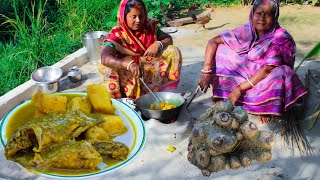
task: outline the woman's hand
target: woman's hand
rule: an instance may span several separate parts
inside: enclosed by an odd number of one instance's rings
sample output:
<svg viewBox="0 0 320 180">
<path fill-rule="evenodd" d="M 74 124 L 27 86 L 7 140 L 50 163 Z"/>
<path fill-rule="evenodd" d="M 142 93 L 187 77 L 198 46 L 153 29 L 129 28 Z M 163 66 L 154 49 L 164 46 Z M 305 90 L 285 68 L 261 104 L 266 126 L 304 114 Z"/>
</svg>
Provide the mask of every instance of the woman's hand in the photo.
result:
<svg viewBox="0 0 320 180">
<path fill-rule="evenodd" d="M 228 97 L 231 101 L 233 105 L 235 104 L 238 99 L 241 95 L 241 94 L 240 90 L 236 87 L 236 89 L 235 87 L 231 93 L 230 93 Z"/>
<path fill-rule="evenodd" d="M 145 52 L 143 56 L 148 56 L 155 57 L 158 52 L 160 45 L 156 40 L 150 47 L 149 45 L 149 47 Z"/>
<path fill-rule="evenodd" d="M 206 46 L 204 61 L 203 70 L 209 72 L 207 73 L 201 73 L 201 75 L 198 83 L 200 87 L 201 91 L 206 92 L 210 85 L 211 78 L 211 74 L 210 73 L 214 64 L 214 59 L 218 45 L 223 43 L 223 41 L 221 37 L 220 36 L 216 36 L 208 41 L 207 48 Z"/>
<path fill-rule="evenodd" d="M 199 78 L 199 83 L 198 83 L 200 87 L 200 90 L 204 92 L 205 94 L 210 85 L 211 75 L 212 74 L 209 74 L 201 73 L 200 80 Z"/>
<path fill-rule="evenodd" d="M 133 75 L 133 76 L 138 78 L 141 77 L 142 74 L 141 74 L 139 66 L 137 63 L 133 63 L 129 66 L 128 70 L 129 68 L 129 73 L 130 71 Z"/>
</svg>

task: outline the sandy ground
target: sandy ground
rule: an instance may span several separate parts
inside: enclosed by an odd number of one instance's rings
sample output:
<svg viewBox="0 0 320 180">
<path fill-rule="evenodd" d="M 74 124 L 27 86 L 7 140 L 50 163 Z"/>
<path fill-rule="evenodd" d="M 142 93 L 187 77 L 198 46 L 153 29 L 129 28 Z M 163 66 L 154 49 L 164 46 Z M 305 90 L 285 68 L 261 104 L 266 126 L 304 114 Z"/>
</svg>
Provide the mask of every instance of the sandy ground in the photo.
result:
<svg viewBox="0 0 320 180">
<path fill-rule="evenodd" d="M 144 122 L 147 130 L 147 140 L 144 148 L 140 155 L 131 163 L 124 167 L 114 172 L 93 179 L 190 179 L 209 179 L 202 175 L 199 169 L 188 162 L 187 157 L 187 151 L 188 137 L 194 122 L 211 104 L 209 98 L 211 94 L 210 90 L 205 94 L 200 92 L 188 109 L 183 109 L 177 121 L 171 124 L 163 124 L 153 119 Z M 276 144 L 272 152 L 274 157 L 267 163 L 259 163 L 255 162 L 247 168 L 242 168 L 238 170 L 227 170 L 212 174 L 209 178 L 220 179 L 314 179 L 319 179 L 320 173 L 318 170 L 320 167 L 320 138 L 318 134 L 320 128 L 318 122 L 311 131 L 304 131 L 313 148 L 315 156 L 301 158 L 296 149 L 291 149 L 284 147 L 279 134 L 276 134 Z M 231 29 L 246 22 L 248 18 L 249 7 L 241 7 L 239 8 L 217 8 L 216 13 L 212 15 L 212 19 L 207 26 L 208 30 L 201 29 L 197 32 L 194 32 L 198 25 L 192 24 L 176 28 L 178 32 L 171 34 L 175 45 L 180 48 L 183 56 L 183 65 L 181 82 L 176 92 L 191 92 L 195 90 L 202 66 L 204 51 L 208 39 L 220 33 L 225 29 Z M 319 8 L 295 6 L 289 7 L 282 7 L 280 20 L 293 36 L 297 43 L 298 51 L 298 60 L 319 41 L 320 21 L 320 12 Z M 63 79 L 61 83 L 60 91 L 66 91 L 85 90 L 86 85 L 94 83 L 98 83 L 102 80 L 97 73 L 96 65 L 87 64 L 81 68 L 83 75 L 83 81 L 78 83 L 71 84 L 67 79 Z M 30 173 L 14 163 L 6 160 L 2 153 L 0 153 L 0 178 L 7 179 L 46 179 Z M 309 116 L 316 104 L 320 102 L 320 97 L 316 90 L 320 85 L 314 81 L 310 83 L 313 88 L 310 92 L 307 105 Z M 298 73 L 302 80 L 308 68 L 315 70 L 319 69 L 320 64 L 316 62 L 307 62 L 299 69 Z M 273 130 L 267 125 L 258 124 L 254 116 L 250 116 L 249 120 L 257 123 L 260 129 L 267 130 Z M 176 150 L 172 153 L 167 150 L 167 146 L 175 146 Z M 306 120 L 300 123 L 308 126 L 308 121 Z M 315 24 L 310 24 L 309 20 Z M 306 25 L 302 26 L 298 22 Z"/>
</svg>

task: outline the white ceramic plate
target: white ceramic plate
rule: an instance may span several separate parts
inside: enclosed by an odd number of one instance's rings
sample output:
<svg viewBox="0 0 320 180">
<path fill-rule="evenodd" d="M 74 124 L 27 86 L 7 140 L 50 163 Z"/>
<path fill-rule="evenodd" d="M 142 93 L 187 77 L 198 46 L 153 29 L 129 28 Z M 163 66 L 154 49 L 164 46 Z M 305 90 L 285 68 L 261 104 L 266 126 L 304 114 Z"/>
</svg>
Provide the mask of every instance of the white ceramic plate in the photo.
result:
<svg viewBox="0 0 320 180">
<path fill-rule="evenodd" d="M 133 161 L 142 150 L 144 146 L 146 138 L 146 132 L 143 121 L 139 115 L 131 108 L 126 104 L 115 99 L 112 99 L 112 103 L 116 109 L 115 113 L 123 119 L 124 123 L 128 130 L 126 133 L 115 138 L 114 140 L 121 142 L 125 144 L 129 147 L 131 151 L 126 160 L 119 163 L 113 166 L 107 167 L 106 168 L 104 162 L 98 167 L 102 166 L 105 167 L 98 171 L 83 174 L 79 175 L 68 175 L 48 173 L 34 172 L 39 175 L 51 178 L 66 179 L 76 179 L 94 177 L 98 176 L 103 175 L 112 171 L 114 171 L 128 164 Z M 7 142 L 6 136 L 5 138 L 7 124 L 10 120 L 12 115 L 21 107 L 26 104 L 30 102 L 30 100 L 27 100 L 14 108 L 5 116 L 1 122 L 0 129 L 1 141 L 1 145 L 3 149 Z M 86 95 L 86 92 L 65 92 L 61 93 L 56 94 L 75 94 Z"/>
<path fill-rule="evenodd" d="M 161 30 L 166 33 L 174 33 L 178 31 L 175 27 L 162 27 Z"/>
</svg>

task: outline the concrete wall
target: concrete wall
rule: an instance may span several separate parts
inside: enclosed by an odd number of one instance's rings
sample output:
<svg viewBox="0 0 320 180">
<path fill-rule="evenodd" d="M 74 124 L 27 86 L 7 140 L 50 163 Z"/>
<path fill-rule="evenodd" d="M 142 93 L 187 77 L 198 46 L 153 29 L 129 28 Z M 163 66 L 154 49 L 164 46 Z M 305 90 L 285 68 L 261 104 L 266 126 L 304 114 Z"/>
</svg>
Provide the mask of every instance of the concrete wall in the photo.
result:
<svg viewBox="0 0 320 180">
<path fill-rule="evenodd" d="M 33 80 L 29 80 L 12 90 L 0 97 L 0 119 L 2 119 L 6 114 L 8 112 L 17 105 L 28 99 L 30 99 L 37 89 L 36 84 Z M 64 72 L 63 76 L 65 76 L 69 68 L 73 66 L 77 66 L 80 67 L 85 64 L 88 63 L 89 59 L 88 61 L 87 51 L 85 47 L 84 47 L 69 55 L 60 61 L 53 65 L 52 66 L 61 68 Z"/>
</svg>

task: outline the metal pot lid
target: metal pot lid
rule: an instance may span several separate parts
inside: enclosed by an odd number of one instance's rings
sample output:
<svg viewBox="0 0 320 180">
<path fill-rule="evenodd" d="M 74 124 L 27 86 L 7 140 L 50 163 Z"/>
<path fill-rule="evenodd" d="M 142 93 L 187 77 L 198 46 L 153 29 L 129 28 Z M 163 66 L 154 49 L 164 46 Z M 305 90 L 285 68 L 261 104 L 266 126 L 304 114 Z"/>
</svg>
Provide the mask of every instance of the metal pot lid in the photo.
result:
<svg viewBox="0 0 320 180">
<path fill-rule="evenodd" d="M 70 72 L 68 72 L 68 76 L 75 76 L 79 74 L 81 74 L 81 70 L 76 66 L 73 66 L 67 70 Z"/>
</svg>

